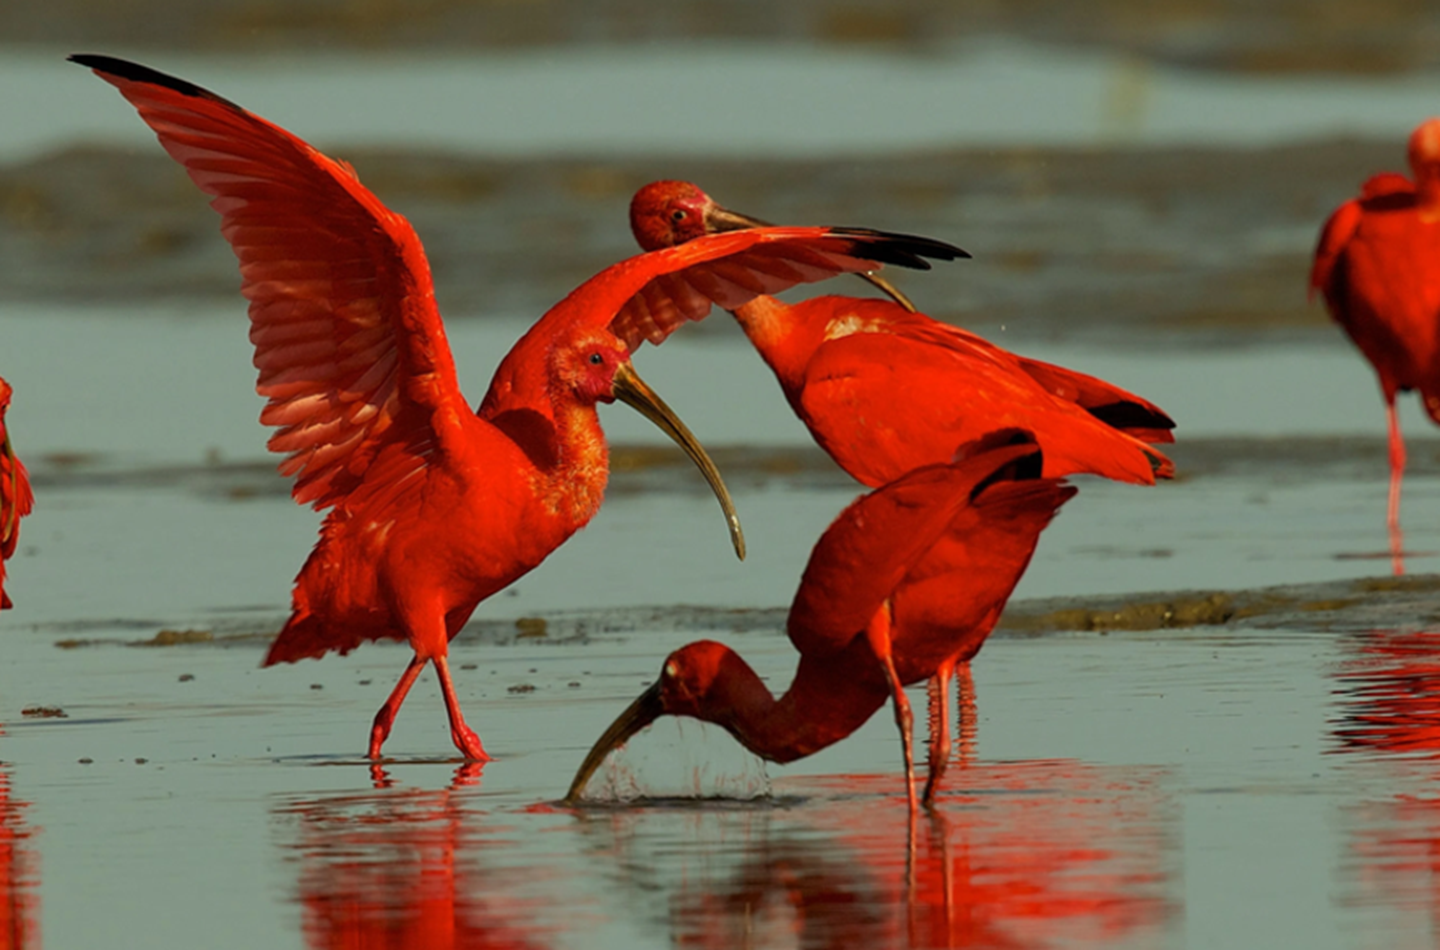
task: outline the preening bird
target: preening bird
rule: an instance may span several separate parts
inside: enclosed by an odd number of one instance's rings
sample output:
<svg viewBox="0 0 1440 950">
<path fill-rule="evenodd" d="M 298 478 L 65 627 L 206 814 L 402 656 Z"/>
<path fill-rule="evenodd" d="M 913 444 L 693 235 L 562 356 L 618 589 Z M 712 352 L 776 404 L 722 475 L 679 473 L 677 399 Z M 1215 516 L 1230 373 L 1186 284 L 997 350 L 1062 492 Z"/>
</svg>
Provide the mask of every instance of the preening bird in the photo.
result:
<svg viewBox="0 0 1440 950">
<path fill-rule="evenodd" d="M 1398 513 L 1406 454 L 1396 409 L 1396 395 L 1418 389 L 1426 413 L 1440 424 L 1440 118 L 1430 118 L 1413 131 L 1407 148 L 1414 181 L 1396 173 L 1377 174 L 1364 183 L 1359 197 L 1344 203 L 1328 218 L 1320 234 L 1310 275 L 1310 290 L 1322 292 L 1329 311 L 1376 370 L 1387 413 L 1390 475 L 1387 510 L 1387 525 L 1394 573 L 1403 574 L 1403 537 Z"/>
<path fill-rule="evenodd" d="M 1144 485 L 1174 475 L 1172 462 L 1149 444 L 1172 442 L 1173 421 L 1154 404 L 1095 377 L 1010 353 L 977 335 L 886 300 L 827 296 L 790 304 L 759 295 L 732 311 L 752 344 L 774 372 L 789 403 L 820 446 L 861 483 L 876 488 L 919 466 L 949 460 L 956 447 L 997 428 L 1017 427 L 1031 431 L 1044 451 L 1047 478 L 1085 472 Z M 691 182 L 659 181 L 637 191 L 629 215 L 637 241 L 646 251 L 683 245 L 690 240 L 757 227 L 758 220 L 723 208 Z M 679 320 L 638 325 L 622 320 L 618 328 L 633 344 L 644 338 L 658 344 L 680 325 Z"/>
</svg>

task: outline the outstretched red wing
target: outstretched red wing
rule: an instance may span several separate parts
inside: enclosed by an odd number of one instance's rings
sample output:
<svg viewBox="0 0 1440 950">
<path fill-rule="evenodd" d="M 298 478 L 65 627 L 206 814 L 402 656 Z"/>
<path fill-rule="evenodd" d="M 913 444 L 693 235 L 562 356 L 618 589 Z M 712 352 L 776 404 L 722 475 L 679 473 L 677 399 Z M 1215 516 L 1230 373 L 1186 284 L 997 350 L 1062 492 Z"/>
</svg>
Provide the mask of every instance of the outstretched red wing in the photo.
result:
<svg viewBox="0 0 1440 950">
<path fill-rule="evenodd" d="M 531 409 L 541 402 L 550 383 L 546 356 L 555 338 L 578 327 L 607 328 L 633 350 L 646 340 L 658 343 L 686 319 L 703 319 L 713 304 L 728 309 L 739 307 L 760 295 L 854 270 L 873 269 L 879 261 L 917 268 L 929 267 L 924 257 L 950 259 L 965 253 L 947 244 L 922 237 L 867 230 L 814 227 L 761 227 L 706 235 L 679 245 L 642 253 L 608 267 L 582 284 L 548 311 L 509 352 L 498 368 L 478 413 L 489 421 L 514 408 Z"/>
<path fill-rule="evenodd" d="M 388 210 L 344 163 L 332 160 L 288 132 L 197 86 L 135 64 L 101 56 L 74 56 L 123 94 L 222 215 L 222 232 L 239 258 L 243 294 L 249 299 L 258 392 L 269 399 L 260 420 L 278 428 L 268 447 L 287 456 L 280 471 L 295 476 L 294 499 L 322 509 L 341 500 L 357 485 L 365 467 L 406 405 L 422 408 L 427 422 L 440 405 L 465 406 L 433 296 L 429 268 L 417 236 L 405 218 Z"/>
<path fill-rule="evenodd" d="M 924 238 L 865 229 L 818 227 L 769 227 L 756 229 L 769 237 L 722 258 L 692 263 L 683 269 L 655 276 L 642 290 L 621 307 L 609 327 L 633 349 L 645 340 L 658 345 L 684 322 L 706 318 L 713 304 L 732 311 L 761 295 L 773 295 L 800 284 L 818 282 L 843 273 L 869 272 L 884 263 L 928 270 L 927 257 L 948 260 L 965 256 L 965 252 L 945 243 Z M 651 253 L 672 254 L 699 243 L 734 238 L 743 232 L 731 230 Z"/>
</svg>

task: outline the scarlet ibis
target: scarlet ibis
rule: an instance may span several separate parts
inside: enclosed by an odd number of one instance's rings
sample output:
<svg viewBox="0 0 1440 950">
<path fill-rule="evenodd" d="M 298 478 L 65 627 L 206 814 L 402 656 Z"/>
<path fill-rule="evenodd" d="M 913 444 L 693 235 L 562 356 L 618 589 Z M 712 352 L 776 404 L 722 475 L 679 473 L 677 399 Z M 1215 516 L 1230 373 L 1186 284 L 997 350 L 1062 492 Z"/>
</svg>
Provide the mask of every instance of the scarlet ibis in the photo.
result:
<svg viewBox="0 0 1440 950">
<path fill-rule="evenodd" d="M 368 752 L 377 759 L 399 707 L 426 663 L 434 662 L 456 746 L 470 760 L 488 759 L 479 739 L 463 720 L 446 661 L 448 645 L 480 602 L 530 570 L 594 516 L 608 478 L 608 455 L 595 404 L 619 399 L 637 408 L 678 442 L 704 472 L 728 516 L 737 553 L 744 555 L 738 520 L 715 468 L 688 430 L 632 370 L 629 345 L 610 328 L 614 320 L 642 321 L 647 314 L 739 305 L 752 295 L 886 262 L 925 267 L 924 257 L 954 258 L 960 251 L 940 242 L 879 232 L 781 228 L 741 233 L 616 264 L 585 283 L 544 315 L 503 360 L 477 413 L 467 408 L 434 300 L 428 264 L 413 228 L 360 183 L 354 171 L 279 127 L 198 86 L 137 64 L 103 56 L 70 56 L 119 89 L 222 215 L 222 231 L 239 259 L 262 395 L 270 399 L 260 419 L 279 428 L 268 447 L 287 456 L 280 471 L 295 478 L 295 501 L 329 509 L 318 542 L 295 582 L 292 614 L 265 657 L 265 665 L 351 649 L 367 639 L 408 639 L 415 656 L 373 721 Z"/>
<path fill-rule="evenodd" d="M 1344 203 L 1328 218 L 1319 236 L 1310 277 L 1310 291 L 1321 291 L 1332 317 L 1339 323 L 1375 369 L 1387 410 L 1390 477 L 1387 511 L 1387 523 L 1394 574 L 1403 574 L 1403 541 L 1399 518 L 1400 493 L 1406 455 L 1395 404 L 1397 393 L 1419 389 L 1426 413 L 1440 424 L 1440 118 L 1430 118 L 1415 129 L 1408 141 L 1408 157 L 1414 181 L 1394 172 L 1373 176 L 1362 185 L 1360 197 Z"/>
<path fill-rule="evenodd" d="M 790 305 L 762 295 L 732 312 L 763 359 L 772 368 L 791 406 L 818 442 L 848 473 L 869 487 L 885 484 L 917 466 L 949 460 L 955 448 L 995 428 L 1016 427 L 1032 431 L 1043 448 L 1047 478 L 1085 472 L 1143 485 L 1174 474 L 1169 459 L 1146 443 L 1172 442 L 1173 421 L 1154 404 L 1089 375 L 1010 353 L 976 335 L 885 300 L 830 296 Z M 692 239 L 756 226 L 756 220 L 723 208 L 691 182 L 660 181 L 643 187 L 631 201 L 631 225 L 638 242 L 647 250 L 679 245 Z M 679 325 L 678 321 L 639 328 L 621 322 L 621 333 L 658 343 Z"/>
<path fill-rule="evenodd" d="M 902 685 L 945 676 L 979 649 L 1028 563 L 1041 531 L 1075 490 L 1060 480 L 1037 477 L 1044 462 L 1032 441 L 1009 445 L 979 445 L 962 461 L 921 467 L 849 505 L 816 544 L 789 612 L 786 631 L 801 656 L 790 688 L 777 700 L 741 656 L 715 641 L 699 641 L 678 649 L 665 660 L 659 680 L 630 705 L 600 737 L 579 768 L 566 797 L 575 802 L 609 752 L 662 715 L 685 715 L 718 724 L 761 758 L 783 763 L 817 752 L 856 731 L 889 697 L 894 699 L 906 760 L 907 795 L 914 801 L 910 747 L 910 716 Z M 948 728 L 932 729 L 926 802 L 930 804 L 948 759 Z M 933 692 L 932 723 L 949 723 L 945 688 Z M 986 440 L 993 443 L 1013 435 L 1004 433 Z"/>
<path fill-rule="evenodd" d="M 14 553 L 18 543 L 20 519 L 29 514 L 33 507 L 33 493 L 25 466 L 16 455 L 12 446 L 5 418 L 12 399 L 13 389 L 4 379 L 0 377 L 0 609 L 12 608 L 13 604 L 5 589 L 5 563 Z"/>
<path fill-rule="evenodd" d="M 705 234 L 759 227 L 771 227 L 770 222 L 733 211 L 719 205 L 695 184 L 682 181 L 665 180 L 649 183 L 633 196 L 630 211 L 632 231 L 646 251 L 686 242 Z M 905 294 L 877 273 L 862 271 L 855 274 L 875 286 L 908 311 L 916 312 L 917 308 Z M 971 257 L 967 252 L 962 257 Z"/>
</svg>

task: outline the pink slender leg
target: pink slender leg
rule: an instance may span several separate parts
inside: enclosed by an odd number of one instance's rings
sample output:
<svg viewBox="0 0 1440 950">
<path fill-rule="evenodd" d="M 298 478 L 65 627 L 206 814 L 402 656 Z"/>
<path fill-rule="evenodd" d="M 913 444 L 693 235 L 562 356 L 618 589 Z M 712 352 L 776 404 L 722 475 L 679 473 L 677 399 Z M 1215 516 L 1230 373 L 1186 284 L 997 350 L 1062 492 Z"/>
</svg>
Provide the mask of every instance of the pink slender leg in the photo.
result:
<svg viewBox="0 0 1440 950">
<path fill-rule="evenodd" d="M 955 673 L 957 700 L 959 751 L 958 756 L 961 766 L 967 766 L 973 762 L 975 757 L 978 728 L 978 719 L 975 689 L 970 662 L 966 661 L 957 665 Z"/>
<path fill-rule="evenodd" d="M 917 805 L 914 784 L 913 751 L 912 744 L 913 718 L 911 708 L 893 662 L 890 635 L 891 621 L 889 601 L 876 612 L 867 628 L 867 637 L 873 652 L 880 661 L 893 695 L 895 718 L 901 734 L 904 758 L 907 798 L 912 819 L 917 810 Z"/>
<path fill-rule="evenodd" d="M 929 730 L 928 763 L 928 778 L 921 801 L 927 810 L 932 809 L 935 792 L 948 764 L 951 752 L 951 741 L 949 699 L 949 683 L 953 668 L 948 664 L 941 665 L 927 683 Z"/>
<path fill-rule="evenodd" d="M 396 715 L 407 694 L 427 662 L 417 655 L 412 659 L 389 696 L 377 713 L 373 722 L 368 754 L 369 759 L 379 759 L 381 755 L 381 747 L 390 733 Z"/>
<path fill-rule="evenodd" d="M 1399 519 L 1401 483 L 1406 461 L 1406 454 L 1395 404 L 1392 398 L 1387 404 L 1387 416 L 1389 432 L 1389 453 L 1390 475 L 1387 518 L 1393 574 L 1404 575 L 1403 550 L 1403 536 Z"/>
<path fill-rule="evenodd" d="M 478 736 L 464 721 L 448 667 L 448 659 L 444 655 L 434 657 L 434 661 L 451 726 L 452 740 L 456 746 L 468 760 L 479 762 L 489 761 L 491 757 L 485 752 Z"/>
</svg>

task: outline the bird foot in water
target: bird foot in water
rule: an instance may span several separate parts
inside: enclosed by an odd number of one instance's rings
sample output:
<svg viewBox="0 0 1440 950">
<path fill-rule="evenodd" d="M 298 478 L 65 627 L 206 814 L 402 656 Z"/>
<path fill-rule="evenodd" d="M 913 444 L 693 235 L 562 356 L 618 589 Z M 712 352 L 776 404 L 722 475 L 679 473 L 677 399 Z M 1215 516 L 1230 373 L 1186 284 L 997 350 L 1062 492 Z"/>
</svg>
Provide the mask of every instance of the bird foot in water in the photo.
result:
<svg viewBox="0 0 1440 950">
<path fill-rule="evenodd" d="M 452 729 L 452 740 L 456 746 L 468 760 L 476 762 L 486 762 L 491 760 L 490 756 L 486 753 L 478 736 L 471 728 L 463 724 Z"/>
<path fill-rule="evenodd" d="M 381 756 L 381 748 L 390 731 L 388 723 L 382 725 L 378 720 L 372 727 L 367 756 L 370 760 L 379 760 Z"/>
</svg>

